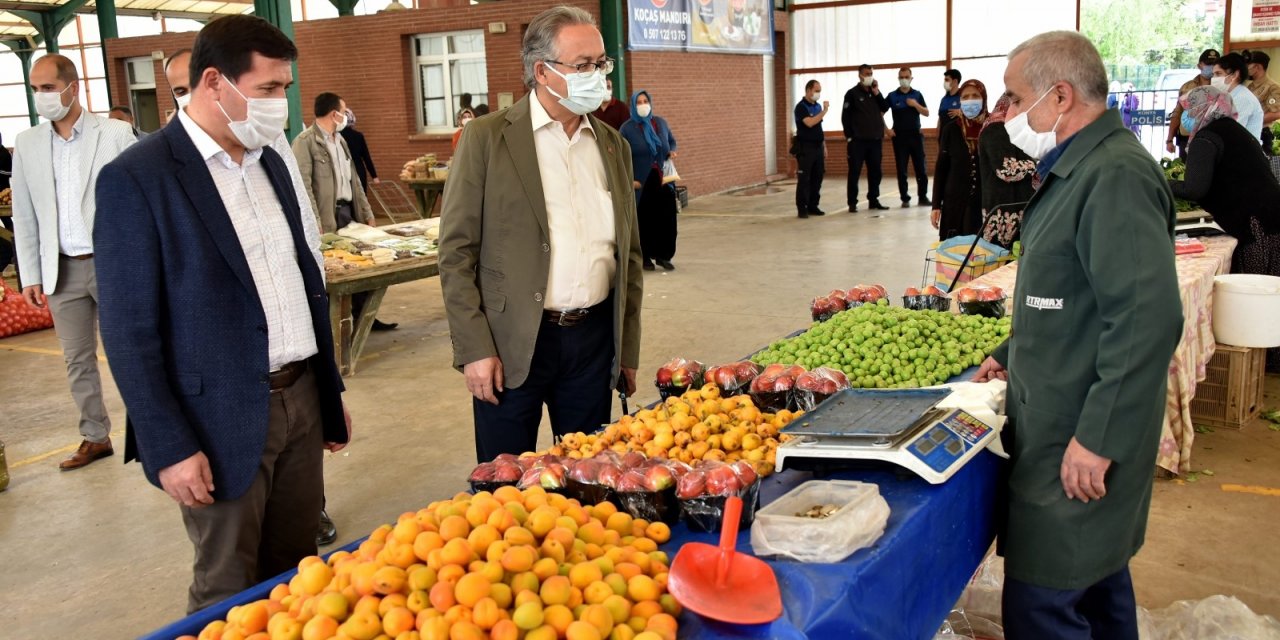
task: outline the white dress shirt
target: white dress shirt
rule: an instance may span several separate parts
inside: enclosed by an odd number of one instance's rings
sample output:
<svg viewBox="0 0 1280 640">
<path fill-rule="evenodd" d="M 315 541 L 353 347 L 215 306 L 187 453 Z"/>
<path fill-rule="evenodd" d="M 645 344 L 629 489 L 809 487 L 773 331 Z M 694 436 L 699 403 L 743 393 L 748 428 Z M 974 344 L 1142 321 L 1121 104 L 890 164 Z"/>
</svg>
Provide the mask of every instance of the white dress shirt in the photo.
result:
<svg viewBox="0 0 1280 640">
<path fill-rule="evenodd" d="M 78 256 L 93 253 L 91 232 L 85 222 L 81 208 L 83 198 L 80 167 L 81 157 L 85 147 L 83 141 L 84 111 L 74 124 L 70 139 L 63 139 L 54 126 L 50 126 L 52 150 L 53 170 L 56 195 L 58 219 L 59 253 L 70 256 Z"/>
<path fill-rule="evenodd" d="M 244 253 L 267 321 L 270 370 L 274 371 L 289 363 L 300 361 L 318 353 L 317 341 L 297 255 L 288 223 L 268 175 L 261 163 L 262 149 L 246 151 L 242 164 L 237 165 L 228 154 L 183 111 L 179 115 L 181 123 L 204 160 L 231 220 Z"/>
<path fill-rule="evenodd" d="M 287 137 L 282 133 L 272 142 L 271 147 L 280 156 L 287 166 L 301 212 L 304 237 L 321 272 L 323 278 L 325 275 L 324 260 L 319 249 L 321 242 L 318 221 L 310 203 L 310 197 L 306 191 L 297 161 Z"/>
<path fill-rule="evenodd" d="M 590 121 L 584 117 L 573 137 L 567 136 L 562 125 L 549 116 L 535 94 L 529 97 L 534 140 L 546 207 L 550 240 L 550 267 L 544 309 L 559 311 L 587 308 L 607 300 L 617 267 L 614 211 L 602 157 Z"/>
<path fill-rule="evenodd" d="M 329 133 L 321 129 L 321 133 L 333 164 L 336 187 L 335 195 L 338 201 L 352 202 L 353 198 L 351 186 L 352 170 L 352 159 L 343 149 L 338 132 Z"/>
</svg>

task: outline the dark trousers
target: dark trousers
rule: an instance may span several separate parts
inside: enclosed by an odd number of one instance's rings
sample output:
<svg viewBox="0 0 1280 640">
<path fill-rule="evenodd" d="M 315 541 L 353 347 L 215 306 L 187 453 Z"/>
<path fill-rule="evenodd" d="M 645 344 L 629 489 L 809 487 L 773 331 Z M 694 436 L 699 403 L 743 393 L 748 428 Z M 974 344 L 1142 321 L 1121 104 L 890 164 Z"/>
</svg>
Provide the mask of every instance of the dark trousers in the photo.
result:
<svg viewBox="0 0 1280 640">
<path fill-rule="evenodd" d="M 303 558 L 317 553 L 316 539 L 323 494 L 322 455 L 324 441 L 319 396 L 313 371 L 308 370 L 292 386 L 271 394 L 267 437 L 255 481 L 243 496 L 199 508 L 181 507 L 184 524 L 195 549 L 193 580 L 189 592 L 188 614 L 200 610 L 292 568 Z"/>
<path fill-rule="evenodd" d="M 661 169 L 654 167 L 650 172 L 640 193 L 637 203 L 637 215 L 643 257 L 647 260 L 669 261 L 673 258 L 676 250 L 678 231 L 678 208 L 674 184 L 664 184 Z"/>
<path fill-rule="evenodd" d="M 519 454 L 535 450 L 544 403 L 548 410 L 553 434 L 560 435 L 581 431 L 590 432 L 609 422 L 612 404 L 610 385 L 614 356 L 613 333 L 613 305 L 610 299 L 594 307 L 584 322 L 572 327 L 562 327 L 544 320 L 540 325 L 528 377 L 520 386 L 498 393 L 499 404 L 495 405 L 473 399 L 477 461 L 489 461 L 503 453 Z"/>
<path fill-rule="evenodd" d="M 1029 584 L 1005 577 L 1002 605 L 1005 637 L 1011 640 L 1138 640 L 1136 605 L 1130 573 L 1128 567 L 1084 589 L 1076 590 L 1056 590 Z"/>
<path fill-rule="evenodd" d="M 797 212 L 804 213 L 816 212 L 819 208 L 820 192 L 825 173 L 825 145 L 821 142 L 799 142 L 797 146 L 797 177 L 796 200 Z"/>
<path fill-rule="evenodd" d="M 907 175 L 907 164 L 910 159 L 915 174 L 919 199 L 928 199 L 928 177 L 926 171 L 925 154 L 923 136 L 918 132 L 913 134 L 907 133 L 898 133 L 892 140 L 896 164 L 897 178 L 901 202 L 910 202 Z"/>
<path fill-rule="evenodd" d="M 867 168 L 868 190 L 867 196 L 870 203 L 878 203 L 879 189 L 882 176 L 882 139 L 868 140 L 855 139 L 847 143 L 849 170 L 847 192 L 847 200 L 851 211 L 856 208 L 859 189 L 859 180 L 864 163 Z"/>
<path fill-rule="evenodd" d="M 1189 142 L 1189 137 L 1178 134 L 1175 134 L 1175 143 L 1178 155 L 1179 158 L 1185 161 L 1187 156 L 1187 146 Z"/>
</svg>

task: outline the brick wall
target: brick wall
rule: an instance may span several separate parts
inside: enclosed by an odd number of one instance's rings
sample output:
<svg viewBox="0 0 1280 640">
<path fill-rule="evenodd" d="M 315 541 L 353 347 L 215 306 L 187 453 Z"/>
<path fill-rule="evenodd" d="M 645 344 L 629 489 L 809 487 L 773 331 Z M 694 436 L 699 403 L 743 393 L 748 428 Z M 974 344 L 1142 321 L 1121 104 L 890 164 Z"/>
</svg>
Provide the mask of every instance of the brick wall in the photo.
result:
<svg viewBox="0 0 1280 640">
<path fill-rule="evenodd" d="M 836 118 L 836 125 L 837 133 L 832 135 L 829 131 L 826 139 L 828 152 L 826 167 L 827 174 L 835 174 L 844 175 L 848 173 L 847 146 L 843 137 L 838 133 L 839 127 L 838 112 Z M 924 129 L 926 165 L 927 173 L 932 176 L 938 152 L 938 139 L 937 129 Z M 882 167 L 886 179 L 896 180 L 896 164 L 891 140 L 886 139 L 883 144 Z M 914 174 L 912 169 L 908 167 L 909 180 L 914 180 Z M 914 183 L 912 183 L 912 192 L 914 195 Z"/>
<path fill-rule="evenodd" d="M 489 97 L 478 101 L 496 105 L 499 92 L 511 92 L 516 100 L 525 94 L 519 53 L 524 27 L 534 16 L 560 0 L 519 0 L 450 7 L 456 0 L 437 0 L 435 8 L 294 23 L 295 37 L 299 50 L 298 76 L 304 123 L 311 124 L 313 96 L 325 90 L 340 94 L 356 114 L 381 177 L 395 177 L 404 162 L 429 152 L 445 159 L 451 155 L 451 135 L 419 135 L 415 119 L 415 72 L 410 43 L 414 35 L 472 29 L 485 29 Z M 681 152 L 677 165 L 692 195 L 710 193 L 765 181 L 763 79 L 763 64 L 761 56 L 666 52 L 627 52 L 628 87 L 649 89 L 653 96 L 656 113 L 670 121 Z M 160 52 L 167 56 L 194 43 L 194 32 L 112 40 L 105 44 L 112 67 L 112 96 L 125 96 L 124 59 Z M 791 109 L 786 104 L 785 13 L 775 12 L 778 56 L 775 60 L 779 171 L 794 174 L 787 153 L 786 125 Z M 174 108 L 160 60 L 155 62 L 157 92 L 161 111 Z M 589 0 L 570 0 L 566 3 L 580 6 L 599 18 L 599 3 Z M 488 33 L 488 23 L 505 22 L 506 34 Z"/>
</svg>

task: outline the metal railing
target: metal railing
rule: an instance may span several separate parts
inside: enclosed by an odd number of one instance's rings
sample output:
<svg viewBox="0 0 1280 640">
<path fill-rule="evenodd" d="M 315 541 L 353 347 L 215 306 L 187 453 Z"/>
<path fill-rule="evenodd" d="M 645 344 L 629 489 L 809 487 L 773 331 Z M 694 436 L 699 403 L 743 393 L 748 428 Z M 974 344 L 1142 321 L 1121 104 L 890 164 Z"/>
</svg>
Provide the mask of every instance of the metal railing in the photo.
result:
<svg viewBox="0 0 1280 640">
<path fill-rule="evenodd" d="M 1168 137 L 1169 117 L 1177 104 L 1178 90 L 1153 91 L 1114 92 L 1108 96 L 1108 106 L 1119 110 L 1127 128 L 1134 132 L 1143 145 L 1156 160 L 1175 155 L 1168 152 L 1166 148 L 1166 141 Z"/>
</svg>

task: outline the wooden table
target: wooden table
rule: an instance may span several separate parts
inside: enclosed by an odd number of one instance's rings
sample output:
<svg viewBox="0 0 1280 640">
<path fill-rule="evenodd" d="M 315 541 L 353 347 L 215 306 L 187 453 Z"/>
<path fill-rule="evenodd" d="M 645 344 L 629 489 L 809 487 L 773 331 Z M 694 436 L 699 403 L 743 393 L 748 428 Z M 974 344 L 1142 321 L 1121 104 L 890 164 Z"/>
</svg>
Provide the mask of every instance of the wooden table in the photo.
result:
<svg viewBox="0 0 1280 640">
<path fill-rule="evenodd" d="M 1174 474 L 1190 472 L 1191 447 L 1195 437 L 1190 408 L 1198 383 L 1206 378 L 1206 367 L 1216 348 L 1212 330 L 1212 294 L 1215 276 L 1229 273 L 1232 255 L 1238 242 L 1230 235 L 1202 238 L 1207 249 L 1204 253 L 1177 256 L 1176 264 L 1184 321 L 1183 334 L 1169 367 L 1170 374 L 1166 397 L 1166 409 L 1157 461 L 1158 467 Z M 1008 293 L 1007 310 L 1012 312 L 1014 290 L 1018 266 L 1015 262 L 974 280 L 969 286 L 999 286 Z"/>
<path fill-rule="evenodd" d="M 436 255 L 395 260 L 388 264 L 326 273 L 326 286 L 330 301 L 330 315 L 336 359 L 343 376 L 354 375 L 358 358 L 362 352 L 387 288 L 393 285 L 438 276 L 438 261 Z M 359 318 L 351 318 L 353 293 L 370 292 Z"/>
<path fill-rule="evenodd" d="M 445 184 L 445 179 L 425 178 L 404 181 L 414 190 L 420 217 L 425 218 L 431 217 L 436 204 L 443 192 Z"/>
</svg>

